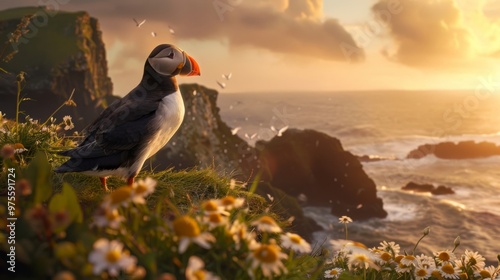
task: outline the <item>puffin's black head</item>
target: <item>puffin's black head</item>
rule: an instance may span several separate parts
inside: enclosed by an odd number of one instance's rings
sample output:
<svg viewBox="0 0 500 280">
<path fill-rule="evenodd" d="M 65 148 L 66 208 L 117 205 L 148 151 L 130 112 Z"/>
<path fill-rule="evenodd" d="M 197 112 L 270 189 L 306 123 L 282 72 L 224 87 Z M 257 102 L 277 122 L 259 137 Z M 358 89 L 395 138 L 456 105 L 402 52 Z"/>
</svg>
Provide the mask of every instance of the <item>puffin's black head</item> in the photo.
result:
<svg viewBox="0 0 500 280">
<path fill-rule="evenodd" d="M 147 62 L 156 72 L 160 74 L 169 76 L 182 75 L 192 76 L 196 75 L 200 75 L 200 69 L 198 63 L 190 56 L 184 51 L 172 45 L 168 44 L 163 44 L 158 46 L 152 51 L 147 60 Z"/>
</svg>

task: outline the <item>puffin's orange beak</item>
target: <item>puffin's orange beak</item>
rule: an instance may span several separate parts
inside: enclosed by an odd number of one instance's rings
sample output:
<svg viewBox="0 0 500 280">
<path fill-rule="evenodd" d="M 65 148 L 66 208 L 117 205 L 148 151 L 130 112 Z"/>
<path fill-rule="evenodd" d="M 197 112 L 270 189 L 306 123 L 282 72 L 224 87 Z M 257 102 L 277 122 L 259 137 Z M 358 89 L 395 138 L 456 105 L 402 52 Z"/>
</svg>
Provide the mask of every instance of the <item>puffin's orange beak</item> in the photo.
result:
<svg viewBox="0 0 500 280">
<path fill-rule="evenodd" d="M 198 64 L 195 59 L 190 56 L 186 54 L 186 56 L 190 63 L 191 67 L 191 71 L 186 74 L 188 76 L 199 76 L 201 75 L 200 68 Z"/>
</svg>

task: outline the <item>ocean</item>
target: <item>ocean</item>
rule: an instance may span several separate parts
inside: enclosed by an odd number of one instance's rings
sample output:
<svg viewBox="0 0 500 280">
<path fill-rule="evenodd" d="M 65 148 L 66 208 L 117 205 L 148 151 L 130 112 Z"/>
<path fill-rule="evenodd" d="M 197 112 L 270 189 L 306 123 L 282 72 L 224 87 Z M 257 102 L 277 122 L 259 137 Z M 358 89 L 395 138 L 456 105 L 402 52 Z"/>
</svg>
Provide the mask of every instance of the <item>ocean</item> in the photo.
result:
<svg viewBox="0 0 500 280">
<path fill-rule="evenodd" d="M 469 140 L 494 142 L 500 146 L 500 94 L 471 91 L 396 91 L 281 93 L 220 93 L 218 103 L 223 120 L 232 128 L 241 127 L 237 134 L 252 145 L 259 139 L 268 140 L 276 135 L 275 131 L 285 127 L 317 130 L 339 139 L 345 149 L 357 155 L 378 156 L 386 160 L 362 163 L 364 170 L 376 183 L 379 197 L 384 200 L 384 209 L 389 213 L 387 218 L 355 222 L 348 225 L 348 238 L 365 244 L 371 248 L 384 240 L 397 242 L 408 252 L 412 251 L 424 228 L 430 226 L 431 233 L 421 241 L 416 251 L 428 254 L 442 249 L 453 249 L 454 239 L 459 235 L 462 243 L 455 252 L 462 253 L 466 249 L 477 251 L 484 256 L 489 264 L 496 264 L 500 248 L 500 156 L 468 160 L 445 160 L 430 156 L 419 159 L 404 159 L 408 153 L 422 144 L 449 141 L 455 142 Z M 338 223 L 338 217 L 331 215 L 329 208 L 305 207 L 305 214 L 318 222 L 324 229 L 314 234 L 314 245 L 328 244 L 330 240 L 343 240 L 345 236 L 342 225 Z M 456 193 L 451 195 L 435 196 L 402 191 L 401 187 L 411 181 L 451 187 Z"/>
</svg>

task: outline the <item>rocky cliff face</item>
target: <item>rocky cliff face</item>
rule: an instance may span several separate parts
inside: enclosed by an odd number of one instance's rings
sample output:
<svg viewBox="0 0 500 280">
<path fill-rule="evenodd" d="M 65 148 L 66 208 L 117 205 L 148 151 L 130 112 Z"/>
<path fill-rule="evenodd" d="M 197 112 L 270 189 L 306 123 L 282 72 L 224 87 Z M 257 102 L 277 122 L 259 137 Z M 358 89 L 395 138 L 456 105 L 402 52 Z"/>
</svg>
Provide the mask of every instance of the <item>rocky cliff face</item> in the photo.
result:
<svg viewBox="0 0 500 280">
<path fill-rule="evenodd" d="M 0 97 L 2 101 L 1 110 L 9 117 L 13 117 L 15 110 L 16 91 L 15 80 L 17 74 L 21 71 L 26 72 L 26 83 L 22 95 L 33 100 L 22 104 L 21 109 L 28 113 L 34 118 L 44 120 L 60 105 L 68 98 L 74 89 L 73 99 L 78 107 L 66 107 L 55 116 L 61 121 L 63 115 L 72 115 L 77 130 L 82 129 L 89 121 L 97 116 L 105 104 L 113 100 L 111 80 L 108 76 L 106 54 L 98 21 L 85 12 L 72 13 L 49 11 L 40 6 L 36 8 L 17 8 L 0 12 L 0 38 L 9 38 L 9 34 L 14 32 L 22 17 L 28 15 L 33 16 L 26 29 L 27 33 L 21 36 L 17 43 L 6 43 L 6 52 L 18 51 L 9 62 L 1 62 L 0 67 L 8 71 L 0 80 Z"/>
<path fill-rule="evenodd" d="M 211 167 L 223 173 L 229 174 L 241 180 L 247 180 L 257 166 L 256 151 L 237 135 L 233 135 L 229 126 L 221 119 L 217 105 L 217 91 L 195 84 L 182 84 L 180 88 L 186 108 L 185 118 L 180 128 L 164 149 L 155 156 L 153 166 L 159 168 L 165 168 L 171 166 L 180 169 L 195 167 Z"/>
<path fill-rule="evenodd" d="M 312 130 L 303 130 L 289 129 L 280 137 L 276 137 L 268 142 L 261 141 L 257 143 L 257 148 L 260 152 L 260 157 L 262 168 L 263 180 L 295 197 L 306 196 L 308 205 L 319 206 L 328 206 L 332 208 L 332 213 L 337 216 L 346 215 L 354 219 L 364 219 L 374 217 L 386 217 L 387 213 L 383 208 L 383 202 L 376 194 L 376 186 L 374 182 L 364 171 L 360 162 L 353 154 L 344 150 L 339 140 L 323 133 Z"/>
</svg>

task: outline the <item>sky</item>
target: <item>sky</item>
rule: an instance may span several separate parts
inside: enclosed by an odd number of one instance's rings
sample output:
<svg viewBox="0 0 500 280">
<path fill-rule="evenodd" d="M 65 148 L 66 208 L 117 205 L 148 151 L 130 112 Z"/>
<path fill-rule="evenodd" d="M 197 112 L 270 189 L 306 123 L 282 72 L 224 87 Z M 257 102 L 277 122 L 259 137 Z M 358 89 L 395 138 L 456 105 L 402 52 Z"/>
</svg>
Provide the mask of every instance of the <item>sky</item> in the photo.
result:
<svg viewBox="0 0 500 280">
<path fill-rule="evenodd" d="M 124 95 L 139 82 L 146 57 L 155 46 L 162 43 L 172 43 L 181 48 L 197 60 L 203 74 L 199 77 L 181 77 L 180 83 L 198 83 L 227 92 L 280 92 L 381 90 L 388 89 L 418 90 L 445 89 L 476 89 L 485 81 L 500 81 L 500 1 L 495 0 L 181 0 L 19 0 L 0 2 L 0 9 L 22 6 L 50 5 L 54 10 L 75 11 L 83 10 L 99 20 L 107 53 L 109 72 L 113 82 L 115 95 Z M 233 73 L 230 81 L 224 81 L 221 74 Z M 147 20 L 139 28 L 132 19 Z M 219 89 L 216 81 L 226 82 L 226 89 Z M 169 26 L 176 32 L 172 35 Z"/>
</svg>

